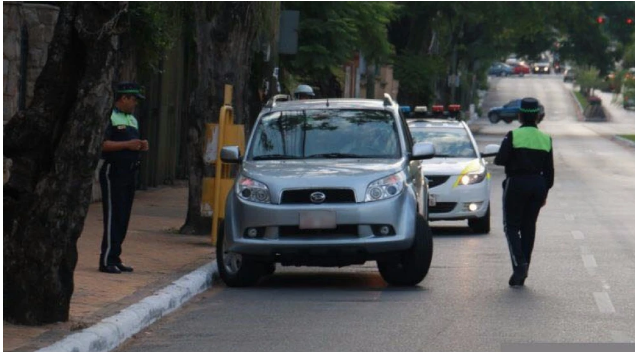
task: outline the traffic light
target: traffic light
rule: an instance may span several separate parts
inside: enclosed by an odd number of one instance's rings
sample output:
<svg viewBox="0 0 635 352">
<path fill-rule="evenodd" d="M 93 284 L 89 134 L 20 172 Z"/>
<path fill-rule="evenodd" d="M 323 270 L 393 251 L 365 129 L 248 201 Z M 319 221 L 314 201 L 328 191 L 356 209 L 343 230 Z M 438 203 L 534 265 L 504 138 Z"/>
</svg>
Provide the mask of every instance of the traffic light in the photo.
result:
<svg viewBox="0 0 635 352">
<path fill-rule="evenodd" d="M 626 22 L 627 25 L 633 25 L 634 22 L 633 18 L 627 18 L 625 22 Z"/>
<path fill-rule="evenodd" d="M 598 16 L 596 20 L 598 24 L 604 24 L 606 22 L 606 18 L 603 16 Z"/>
</svg>

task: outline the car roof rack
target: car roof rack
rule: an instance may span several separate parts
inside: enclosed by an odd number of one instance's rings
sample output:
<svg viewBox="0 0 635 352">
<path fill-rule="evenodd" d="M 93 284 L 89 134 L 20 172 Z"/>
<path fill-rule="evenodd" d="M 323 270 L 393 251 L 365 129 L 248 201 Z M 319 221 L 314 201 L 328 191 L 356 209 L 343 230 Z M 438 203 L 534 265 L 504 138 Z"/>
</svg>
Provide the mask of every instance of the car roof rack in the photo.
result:
<svg viewBox="0 0 635 352">
<path fill-rule="evenodd" d="M 394 105 L 394 102 L 390 95 L 388 93 L 384 93 L 384 96 L 383 105 L 386 107 Z"/>
<path fill-rule="evenodd" d="M 289 101 L 291 100 L 291 96 L 290 95 L 282 94 L 276 94 L 278 95 L 274 95 L 271 99 L 269 99 L 265 105 L 265 107 L 270 108 L 276 107 L 276 103 Z"/>
</svg>

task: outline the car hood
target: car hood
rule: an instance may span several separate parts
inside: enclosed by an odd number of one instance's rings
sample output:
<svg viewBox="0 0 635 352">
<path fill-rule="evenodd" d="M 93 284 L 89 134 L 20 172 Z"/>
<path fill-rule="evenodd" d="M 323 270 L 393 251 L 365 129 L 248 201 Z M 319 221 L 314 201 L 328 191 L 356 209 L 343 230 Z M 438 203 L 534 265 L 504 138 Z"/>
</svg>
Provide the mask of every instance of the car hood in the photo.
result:
<svg viewBox="0 0 635 352">
<path fill-rule="evenodd" d="M 272 201 L 276 202 L 284 189 L 338 188 L 354 189 L 358 201 L 362 200 L 365 195 L 367 186 L 372 182 L 400 171 L 404 168 L 405 159 L 322 159 L 320 160 L 291 160 L 247 161 L 243 162 L 243 175 L 264 183 L 268 186 L 272 197 Z"/>
<path fill-rule="evenodd" d="M 424 175 L 434 176 L 437 175 L 463 175 L 472 172 L 476 172 L 484 166 L 478 158 L 434 158 L 428 160 L 422 161 L 422 168 Z"/>
</svg>

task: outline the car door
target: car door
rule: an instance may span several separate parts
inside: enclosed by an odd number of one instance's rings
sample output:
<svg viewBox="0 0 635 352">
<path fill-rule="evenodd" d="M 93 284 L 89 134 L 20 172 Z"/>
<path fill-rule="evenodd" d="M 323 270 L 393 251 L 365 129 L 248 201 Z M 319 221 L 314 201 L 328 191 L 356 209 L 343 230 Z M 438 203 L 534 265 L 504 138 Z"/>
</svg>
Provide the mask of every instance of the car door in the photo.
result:
<svg viewBox="0 0 635 352">
<path fill-rule="evenodd" d="M 513 100 L 504 105 L 501 115 L 502 118 L 515 118 L 519 110 L 520 100 Z"/>
</svg>

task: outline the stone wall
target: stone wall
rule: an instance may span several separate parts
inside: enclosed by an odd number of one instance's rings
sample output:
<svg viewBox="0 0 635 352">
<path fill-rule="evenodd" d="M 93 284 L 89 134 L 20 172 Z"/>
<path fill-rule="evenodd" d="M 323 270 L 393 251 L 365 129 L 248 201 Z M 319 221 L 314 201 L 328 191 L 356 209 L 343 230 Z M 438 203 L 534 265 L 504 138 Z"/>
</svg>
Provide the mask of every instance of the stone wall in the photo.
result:
<svg viewBox="0 0 635 352">
<path fill-rule="evenodd" d="M 52 39 L 59 12 L 59 8 L 51 5 L 10 2 L 3 2 L 3 121 L 7 121 L 19 110 L 19 104 L 21 85 L 26 83 L 25 107 L 32 101 L 35 82 L 47 60 L 48 45 Z M 26 60 L 26 78 L 21 77 L 21 46 L 24 39 L 28 40 L 28 52 Z M 23 38 L 23 27 L 26 31 L 27 38 Z"/>
</svg>

